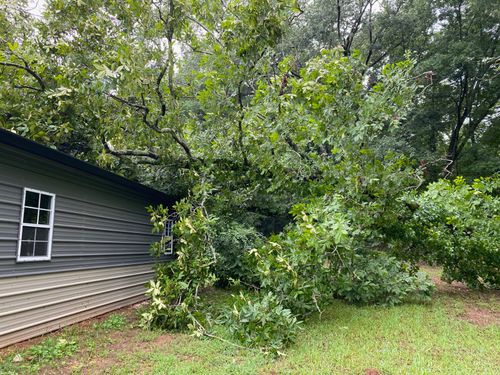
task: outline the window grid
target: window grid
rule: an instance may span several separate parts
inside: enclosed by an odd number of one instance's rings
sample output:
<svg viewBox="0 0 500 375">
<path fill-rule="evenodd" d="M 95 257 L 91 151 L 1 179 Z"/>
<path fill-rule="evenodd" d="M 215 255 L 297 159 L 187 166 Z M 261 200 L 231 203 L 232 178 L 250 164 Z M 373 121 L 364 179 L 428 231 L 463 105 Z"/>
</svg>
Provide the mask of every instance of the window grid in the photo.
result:
<svg viewBox="0 0 500 375">
<path fill-rule="evenodd" d="M 33 189 L 25 188 L 23 192 L 23 197 L 17 257 L 18 262 L 51 260 L 52 237 L 54 216 L 55 196 L 54 194 Z"/>
<path fill-rule="evenodd" d="M 174 246 L 173 231 L 174 220 L 170 219 L 168 219 L 165 223 L 165 224 L 162 236 L 162 241 L 161 239 L 163 253 L 166 255 L 172 255 Z"/>
</svg>

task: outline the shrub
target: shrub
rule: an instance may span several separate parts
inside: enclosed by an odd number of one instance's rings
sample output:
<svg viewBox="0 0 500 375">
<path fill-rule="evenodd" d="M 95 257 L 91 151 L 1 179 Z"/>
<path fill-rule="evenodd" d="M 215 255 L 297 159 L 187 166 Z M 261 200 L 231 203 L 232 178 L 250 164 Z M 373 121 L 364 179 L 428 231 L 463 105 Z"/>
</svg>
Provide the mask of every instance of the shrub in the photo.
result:
<svg viewBox="0 0 500 375">
<path fill-rule="evenodd" d="M 238 341 L 247 346 L 254 347 L 258 347 L 265 352 L 275 355 L 280 354 L 280 350 L 294 341 L 296 336 L 300 329 L 301 324 L 296 317 L 290 310 L 283 307 L 279 298 L 269 292 L 266 294 L 258 295 L 246 295 L 242 293 L 238 296 L 234 297 L 234 302 L 232 310 L 226 314 L 223 319 L 230 331 Z"/>
<path fill-rule="evenodd" d="M 346 266 L 333 281 L 333 293 L 351 303 L 393 305 L 399 304 L 409 300 L 416 300 L 420 301 L 429 300 L 434 288 L 433 284 L 426 273 L 421 272 L 398 260 L 383 253 L 367 255 L 355 255 Z"/>
</svg>

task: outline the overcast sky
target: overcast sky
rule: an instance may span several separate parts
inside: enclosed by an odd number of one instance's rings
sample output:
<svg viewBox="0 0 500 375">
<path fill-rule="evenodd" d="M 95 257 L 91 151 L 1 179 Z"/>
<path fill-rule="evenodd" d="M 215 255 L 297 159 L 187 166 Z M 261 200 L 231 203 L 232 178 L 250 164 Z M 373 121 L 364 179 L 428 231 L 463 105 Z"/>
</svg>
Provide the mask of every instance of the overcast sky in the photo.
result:
<svg viewBox="0 0 500 375">
<path fill-rule="evenodd" d="M 27 10 L 31 13 L 37 16 L 41 16 L 42 13 L 45 5 L 45 0 L 29 0 L 28 3 L 28 8 Z"/>
</svg>

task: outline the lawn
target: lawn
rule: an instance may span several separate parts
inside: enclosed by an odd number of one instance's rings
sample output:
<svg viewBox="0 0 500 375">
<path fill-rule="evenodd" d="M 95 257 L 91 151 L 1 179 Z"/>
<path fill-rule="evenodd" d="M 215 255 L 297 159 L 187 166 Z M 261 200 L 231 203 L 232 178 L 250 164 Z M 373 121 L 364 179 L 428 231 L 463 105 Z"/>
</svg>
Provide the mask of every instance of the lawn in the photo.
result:
<svg viewBox="0 0 500 375">
<path fill-rule="evenodd" d="M 137 326 L 139 305 L 71 326 L 49 335 L 0 350 L 0 374 L 34 373 L 53 374 L 294 374 L 498 374 L 500 366 L 500 291 L 483 292 L 470 290 L 460 284 L 449 285 L 439 281 L 437 268 L 425 268 L 437 282 L 438 290 L 432 302 L 425 304 L 409 304 L 390 308 L 369 306 L 359 307 L 336 301 L 320 316 L 315 316 L 306 322 L 296 344 L 287 350 L 286 356 L 274 360 L 256 351 L 236 348 L 227 343 L 212 339 L 199 339 L 186 334 L 143 331 Z M 223 306 L 227 292 L 213 291 L 209 297 L 216 307 Z"/>
</svg>

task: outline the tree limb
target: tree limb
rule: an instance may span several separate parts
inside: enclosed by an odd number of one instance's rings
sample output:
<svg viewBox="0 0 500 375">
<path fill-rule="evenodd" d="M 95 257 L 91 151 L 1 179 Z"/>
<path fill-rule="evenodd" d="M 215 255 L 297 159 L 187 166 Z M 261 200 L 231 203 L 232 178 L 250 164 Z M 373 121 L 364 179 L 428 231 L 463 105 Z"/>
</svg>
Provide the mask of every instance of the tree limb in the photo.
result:
<svg viewBox="0 0 500 375">
<path fill-rule="evenodd" d="M 157 78 L 155 90 L 159 100 L 160 104 L 160 113 L 159 117 L 155 121 L 155 125 L 158 126 L 159 118 L 160 117 L 163 117 L 166 113 L 166 104 L 163 97 L 163 93 L 161 91 L 161 83 L 163 78 L 166 73 L 168 66 L 166 65 L 161 69 L 160 73 Z"/>
<path fill-rule="evenodd" d="M 375 66 L 376 65 L 387 56 L 396 48 L 400 46 L 403 42 L 404 41 L 399 41 L 399 42 L 395 44 L 389 48 L 376 59 L 369 64 L 368 67 L 371 68 Z"/>
<path fill-rule="evenodd" d="M 102 142 L 102 143 L 106 152 L 113 155 L 121 157 L 124 156 L 129 156 L 146 157 L 154 160 L 158 160 L 160 158 L 157 154 L 150 151 L 132 150 L 127 149 L 123 150 L 116 150 L 112 144 L 108 141 L 106 141 L 103 137 Z"/>
<path fill-rule="evenodd" d="M 212 39 L 220 45 L 222 46 L 222 43 L 218 37 L 209 29 L 199 21 L 192 17 L 187 14 L 184 16 L 189 20 L 193 22 L 203 29 L 208 34 L 212 37 Z"/>
<path fill-rule="evenodd" d="M 367 65 L 372 55 L 373 51 L 374 41 L 373 36 L 372 17 L 372 3 L 370 0 L 369 15 L 368 24 L 369 44 L 369 50 L 367 56 L 365 60 L 365 65 Z M 375 40 L 377 39 L 376 37 Z"/>
<path fill-rule="evenodd" d="M 339 42 L 343 41 L 342 40 L 341 29 L 340 23 L 341 19 L 341 9 L 340 0 L 337 0 L 337 34 Z"/>
<path fill-rule="evenodd" d="M 366 0 L 368 1 L 364 2 L 362 8 L 361 8 L 357 18 L 355 20 L 347 37 L 344 42 L 344 55 L 349 56 L 351 52 L 351 49 L 354 38 L 356 34 L 357 33 L 363 17 L 369 4 L 371 4 L 371 0 Z"/>
<path fill-rule="evenodd" d="M 243 124 L 242 126 L 244 115 L 244 108 L 242 98 L 241 86 L 243 83 L 243 81 L 240 81 L 238 85 L 238 102 L 240 109 L 240 116 L 238 120 L 238 129 L 239 133 L 238 138 L 238 145 L 239 143 L 240 150 L 243 156 L 244 165 L 246 166 L 249 164 L 246 152 L 243 143 Z"/>
<path fill-rule="evenodd" d="M 21 89 L 27 89 L 35 91 L 42 92 L 43 90 L 39 88 L 33 86 L 25 85 L 14 85 L 14 88 Z"/>
<path fill-rule="evenodd" d="M 142 110 L 140 111 L 148 110 L 146 109 L 148 108 L 143 105 L 137 104 L 117 96 L 113 94 L 107 94 L 108 96 L 109 97 L 119 102 L 137 110 Z"/>
<path fill-rule="evenodd" d="M 194 157 L 189 147 L 185 141 L 179 137 L 179 135 L 172 129 L 165 129 L 179 145 L 184 151 L 188 157 L 191 161 L 199 160 L 195 157 Z"/>
<path fill-rule="evenodd" d="M 40 91 L 44 91 L 46 89 L 46 85 L 41 76 L 32 69 L 27 65 L 22 65 L 14 63 L 6 62 L 0 62 L 0 65 L 8 67 L 15 67 L 15 68 L 24 70 L 37 80 L 37 81 L 40 86 Z"/>
</svg>

